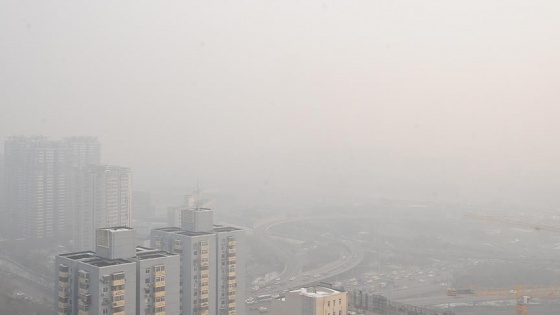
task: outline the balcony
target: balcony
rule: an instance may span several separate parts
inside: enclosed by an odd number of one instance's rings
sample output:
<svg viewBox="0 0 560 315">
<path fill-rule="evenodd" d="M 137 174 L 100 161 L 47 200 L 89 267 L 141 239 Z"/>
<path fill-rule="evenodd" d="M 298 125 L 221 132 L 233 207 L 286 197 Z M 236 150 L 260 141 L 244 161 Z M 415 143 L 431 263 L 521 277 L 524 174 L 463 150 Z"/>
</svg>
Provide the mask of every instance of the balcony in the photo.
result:
<svg viewBox="0 0 560 315">
<path fill-rule="evenodd" d="M 113 312 L 113 315 L 125 315 L 125 311 L 120 311 L 118 312 Z"/>
<path fill-rule="evenodd" d="M 158 281 L 157 283 L 156 281 L 154 286 L 157 287 L 165 287 L 166 282 L 164 281 Z"/>
<path fill-rule="evenodd" d="M 154 305 L 155 308 L 161 307 L 165 307 L 165 301 L 160 301 L 162 302 L 155 302 Z"/>
<path fill-rule="evenodd" d="M 125 279 L 120 279 L 118 280 L 113 280 L 112 282 L 112 286 L 123 285 L 125 284 Z"/>
<path fill-rule="evenodd" d="M 117 291 L 113 291 L 112 294 L 113 298 L 118 297 L 116 296 L 121 296 L 125 295 L 125 290 L 115 290 Z"/>
<path fill-rule="evenodd" d="M 158 277 L 165 276 L 165 271 L 157 271 L 156 273 L 155 271 L 155 276 Z"/>
<path fill-rule="evenodd" d="M 125 300 L 121 300 L 119 301 L 113 301 L 112 303 L 112 307 L 115 308 L 120 307 L 124 307 L 125 305 Z"/>
<path fill-rule="evenodd" d="M 164 297 L 165 295 L 165 291 L 161 291 L 159 292 L 155 292 L 154 295 L 156 298 L 160 297 Z"/>
</svg>

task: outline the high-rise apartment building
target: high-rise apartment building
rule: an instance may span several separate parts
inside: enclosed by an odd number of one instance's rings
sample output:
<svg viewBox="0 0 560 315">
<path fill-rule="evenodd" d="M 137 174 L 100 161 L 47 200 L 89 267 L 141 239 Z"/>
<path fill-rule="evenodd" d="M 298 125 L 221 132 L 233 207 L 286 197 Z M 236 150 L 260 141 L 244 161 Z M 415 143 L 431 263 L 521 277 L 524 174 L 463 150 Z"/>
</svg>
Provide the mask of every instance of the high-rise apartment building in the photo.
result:
<svg viewBox="0 0 560 315">
<path fill-rule="evenodd" d="M 245 265 L 243 251 L 244 233 L 240 228 L 213 225 L 213 211 L 208 209 L 195 208 L 183 210 L 182 217 L 182 228 L 171 227 L 152 230 L 151 237 L 151 246 L 158 249 L 181 255 L 181 315 L 241 315 L 245 313 L 244 293 Z"/>
<path fill-rule="evenodd" d="M 101 162 L 101 145 L 97 138 L 93 137 L 68 137 L 63 139 L 64 146 L 66 147 L 68 153 L 67 164 L 67 180 L 68 186 L 66 198 L 68 206 L 66 210 L 66 221 L 68 225 L 66 229 L 66 240 L 74 237 L 74 230 L 76 222 L 76 204 L 79 200 L 80 194 L 75 188 L 77 187 L 76 182 L 81 168 L 92 165 L 99 165 Z"/>
<path fill-rule="evenodd" d="M 120 226 L 131 226 L 132 199 L 132 177 L 130 169 L 117 166 L 99 165 L 88 165 L 79 168 L 75 173 L 74 186 L 75 195 L 74 200 L 74 210 L 75 208 L 73 233 L 74 247 L 77 250 L 93 250 L 95 243 L 95 233 L 98 228 Z"/>
<path fill-rule="evenodd" d="M 123 315 L 127 314 L 148 315 L 179 315 L 179 256 L 161 251 L 135 246 L 136 241 L 134 230 L 126 227 L 100 228 L 97 233 L 95 252 L 89 251 L 58 255 L 55 259 L 56 269 L 56 299 L 58 303 L 57 314 L 62 315 Z"/>
<path fill-rule="evenodd" d="M 348 296 L 347 292 L 337 290 L 327 286 L 315 286 L 311 287 L 303 288 L 286 292 L 283 299 L 273 300 L 271 313 L 274 315 L 346 315 L 348 310 Z"/>
<path fill-rule="evenodd" d="M 31 137 L 18 136 L 9 138 L 5 143 L 4 175 L 4 193 L 5 199 L 3 216 L 9 235 L 16 237 L 34 238 L 38 239 L 56 237 L 68 239 L 71 235 L 70 228 L 73 221 L 73 198 L 74 194 L 72 182 L 74 168 L 92 163 L 99 163 L 100 146 L 97 139 L 89 137 L 77 137 L 67 138 L 62 141 L 51 141 L 44 137 Z"/>
<path fill-rule="evenodd" d="M 66 173 L 67 151 L 62 143 L 50 141 L 42 137 L 11 137 L 5 144 L 5 195 L 6 199 L 5 218 L 10 229 L 10 234 L 15 237 L 36 238 L 49 238 L 54 237 L 63 232 L 67 226 L 66 217 L 66 206 L 67 183 Z"/>
<path fill-rule="evenodd" d="M 95 137 L 68 137 L 64 138 L 63 142 L 67 149 L 69 153 L 68 161 L 70 166 L 76 168 L 88 165 L 97 165 L 101 163 L 101 146 L 99 140 Z"/>
</svg>

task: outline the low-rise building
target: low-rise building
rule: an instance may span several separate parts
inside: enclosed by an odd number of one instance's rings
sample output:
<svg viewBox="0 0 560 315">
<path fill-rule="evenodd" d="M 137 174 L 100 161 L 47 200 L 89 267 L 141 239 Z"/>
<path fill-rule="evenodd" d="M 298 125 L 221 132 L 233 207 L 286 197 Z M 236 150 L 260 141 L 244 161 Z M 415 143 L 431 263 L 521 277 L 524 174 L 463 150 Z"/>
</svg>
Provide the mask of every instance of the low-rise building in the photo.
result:
<svg viewBox="0 0 560 315">
<path fill-rule="evenodd" d="M 284 298 L 273 300 L 271 307 L 271 314 L 276 315 L 347 315 L 348 309 L 347 292 L 334 289 L 327 286 L 313 286 L 289 291 L 285 293 Z"/>
</svg>

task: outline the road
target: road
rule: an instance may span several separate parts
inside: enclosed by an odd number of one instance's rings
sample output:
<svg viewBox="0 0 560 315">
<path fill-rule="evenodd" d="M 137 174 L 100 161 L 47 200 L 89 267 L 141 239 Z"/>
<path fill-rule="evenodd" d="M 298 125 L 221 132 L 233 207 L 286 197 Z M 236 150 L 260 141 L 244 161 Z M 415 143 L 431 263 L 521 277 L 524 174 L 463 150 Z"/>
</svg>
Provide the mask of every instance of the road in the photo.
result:
<svg viewBox="0 0 560 315">
<path fill-rule="evenodd" d="M 286 248 L 280 244 L 278 240 L 282 236 L 274 235 L 274 239 L 270 232 L 273 227 L 280 225 L 312 220 L 316 220 L 318 218 L 308 217 L 302 218 L 278 218 L 272 219 L 256 224 L 254 230 L 255 236 L 267 242 L 271 245 L 271 249 L 278 258 L 282 260 L 283 268 L 277 277 L 281 280 L 273 279 L 265 282 L 263 286 L 267 286 L 276 283 L 273 288 L 266 294 L 279 294 L 286 290 L 304 286 L 330 278 L 345 272 L 357 266 L 364 258 L 365 252 L 360 243 L 350 240 L 326 238 L 338 252 L 338 258 L 333 261 L 327 262 L 322 266 L 306 272 L 302 275 L 302 258 L 299 254 L 294 257 L 292 253 L 288 252 Z M 253 296 L 263 294 L 261 290 L 259 293 L 251 292 Z"/>
</svg>

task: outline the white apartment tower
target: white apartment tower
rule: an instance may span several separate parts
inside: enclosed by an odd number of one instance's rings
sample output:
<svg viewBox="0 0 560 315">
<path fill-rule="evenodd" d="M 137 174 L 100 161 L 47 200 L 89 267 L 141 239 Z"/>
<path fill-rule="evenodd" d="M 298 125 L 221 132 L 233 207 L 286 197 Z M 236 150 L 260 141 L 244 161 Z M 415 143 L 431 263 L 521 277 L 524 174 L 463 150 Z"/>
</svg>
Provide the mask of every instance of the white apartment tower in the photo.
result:
<svg viewBox="0 0 560 315">
<path fill-rule="evenodd" d="M 161 251 L 136 246 L 135 230 L 125 227 L 99 229 L 97 234 L 96 252 L 88 251 L 64 254 L 56 256 L 55 260 L 56 268 L 56 298 L 58 302 L 56 314 L 61 315 L 123 315 L 127 314 L 150 315 L 179 315 L 179 256 Z"/>
<path fill-rule="evenodd" d="M 213 225 L 213 211 L 209 209 L 194 208 L 182 211 L 182 228 L 171 227 L 152 230 L 151 237 L 151 246 L 158 249 L 181 255 L 181 315 L 245 315 L 244 291 L 245 265 L 243 252 L 244 232 L 237 228 Z"/>
<path fill-rule="evenodd" d="M 90 165 L 81 167 L 76 173 L 75 182 L 75 209 L 73 237 L 75 250 L 93 250 L 95 243 L 95 234 L 97 229 L 104 227 L 127 226 L 131 226 L 132 196 L 132 177 L 130 169 L 117 166 L 101 165 Z"/>
</svg>

